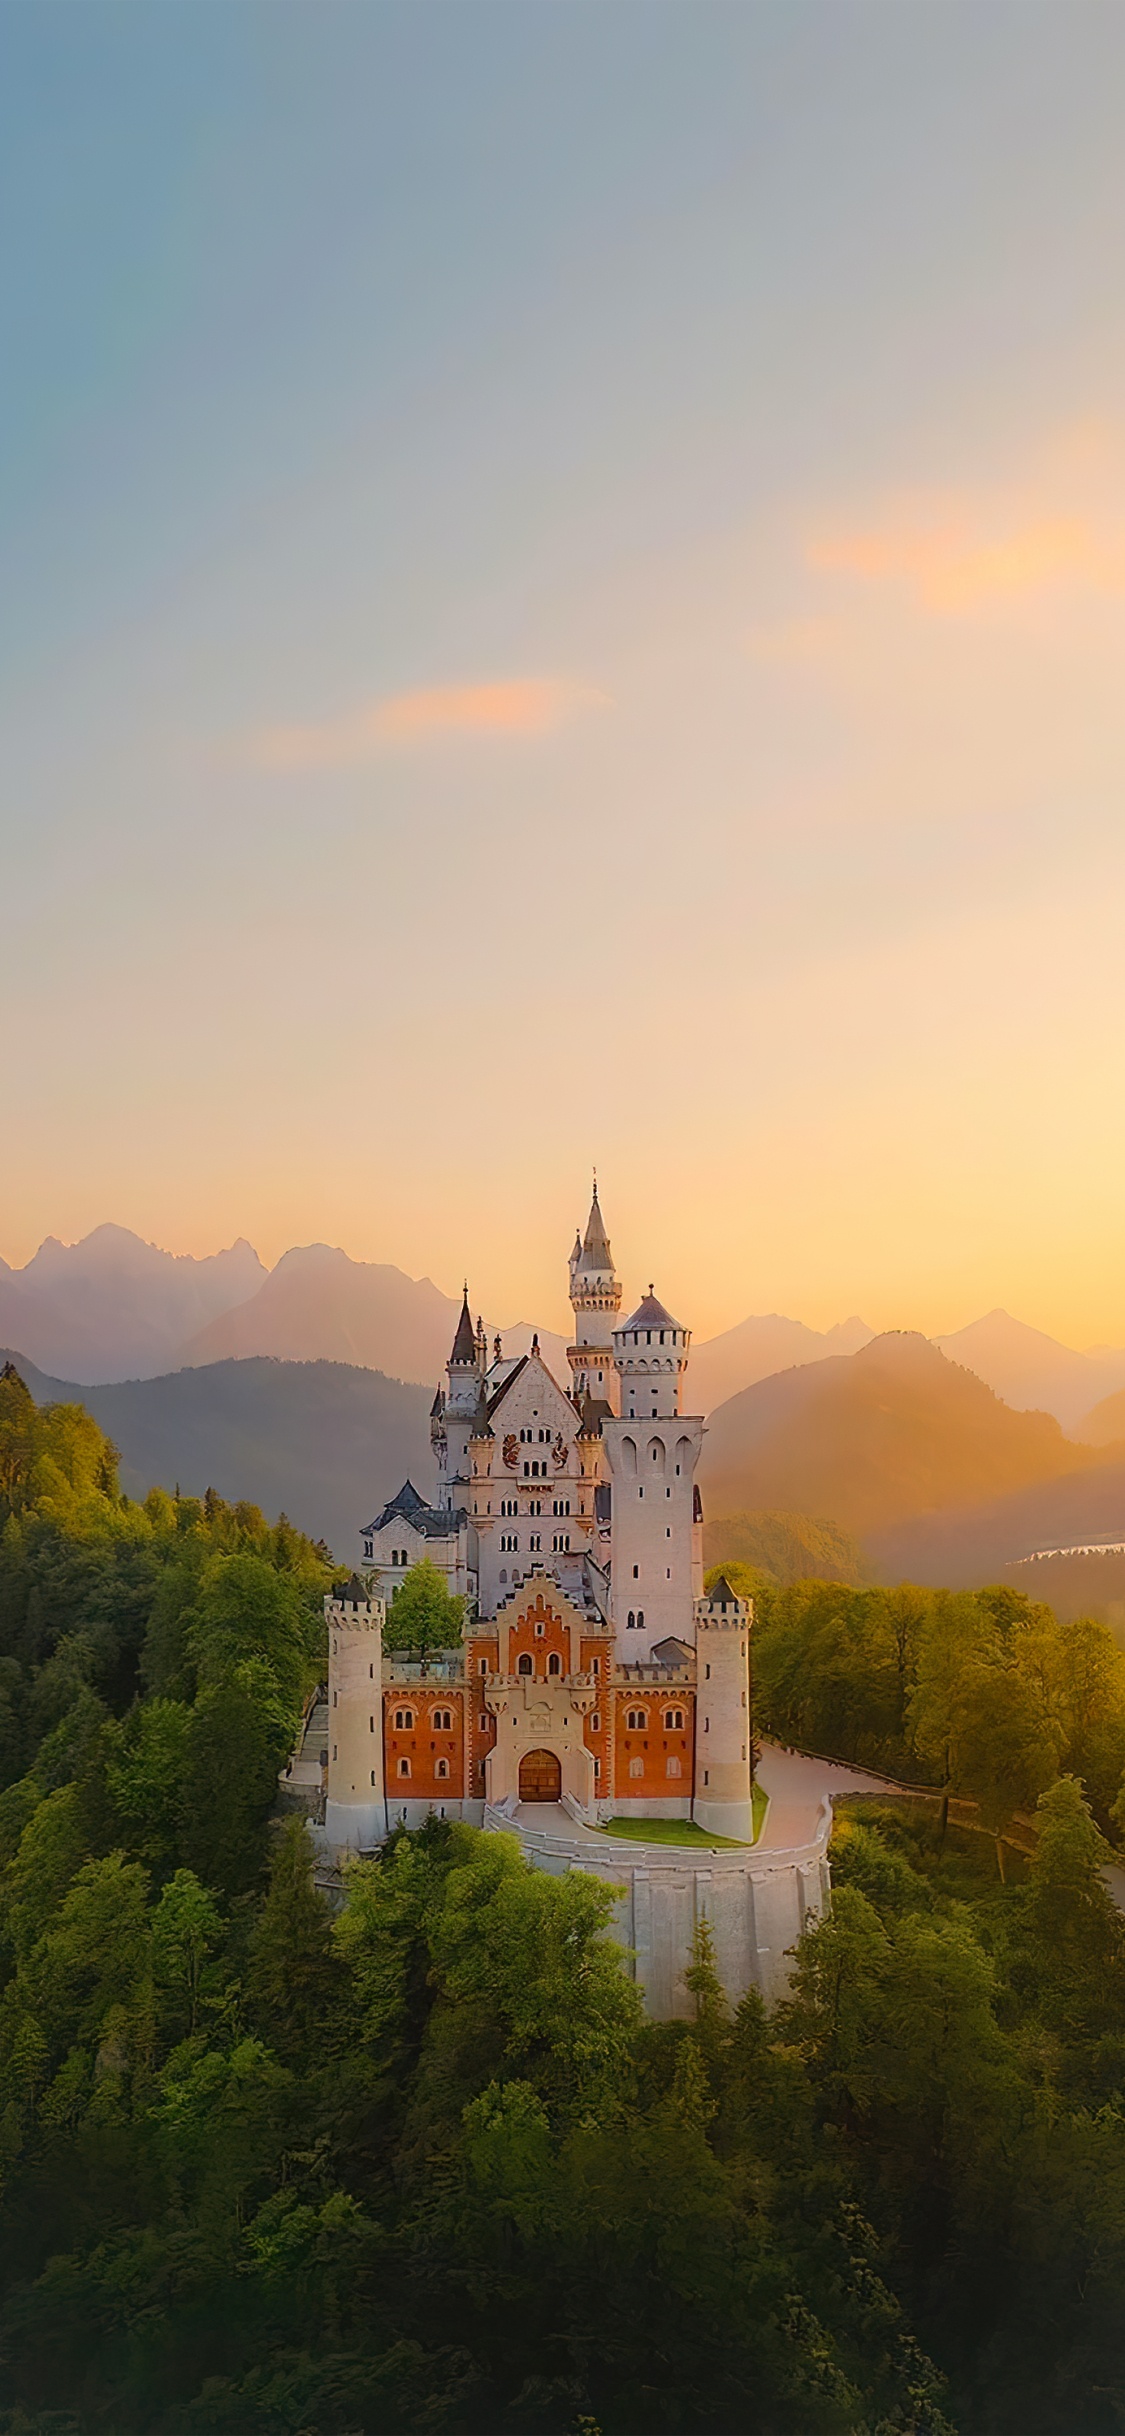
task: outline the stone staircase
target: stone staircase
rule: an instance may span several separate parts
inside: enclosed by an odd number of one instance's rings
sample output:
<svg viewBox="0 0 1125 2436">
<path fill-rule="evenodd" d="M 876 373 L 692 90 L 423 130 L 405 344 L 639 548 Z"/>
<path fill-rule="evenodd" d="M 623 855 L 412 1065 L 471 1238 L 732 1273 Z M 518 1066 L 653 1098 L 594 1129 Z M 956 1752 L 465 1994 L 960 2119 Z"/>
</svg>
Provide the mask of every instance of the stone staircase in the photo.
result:
<svg viewBox="0 0 1125 2436">
<path fill-rule="evenodd" d="M 325 1789 L 325 1767 L 321 1756 L 327 1752 L 329 1724 L 327 1688 L 321 1684 L 311 1699 L 291 1758 L 278 1780 L 278 1805 L 284 1811 L 301 1811 L 314 1820 L 322 1821 Z"/>
</svg>

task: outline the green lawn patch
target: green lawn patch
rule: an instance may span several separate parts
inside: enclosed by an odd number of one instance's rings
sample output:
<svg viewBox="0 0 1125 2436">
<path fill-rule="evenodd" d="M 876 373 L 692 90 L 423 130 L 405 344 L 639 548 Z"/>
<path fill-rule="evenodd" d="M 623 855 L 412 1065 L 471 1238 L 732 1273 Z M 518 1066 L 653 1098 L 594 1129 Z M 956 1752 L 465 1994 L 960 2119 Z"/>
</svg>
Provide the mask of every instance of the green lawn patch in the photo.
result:
<svg viewBox="0 0 1125 2436">
<path fill-rule="evenodd" d="M 618 1817 L 607 1822 L 597 1832 L 627 1840 L 711 1849 L 750 1849 L 744 1842 L 705 1831 L 694 1821 L 682 1819 Z M 769 1799 L 756 1783 L 753 1789 L 754 1842 L 760 1835 Z"/>
</svg>

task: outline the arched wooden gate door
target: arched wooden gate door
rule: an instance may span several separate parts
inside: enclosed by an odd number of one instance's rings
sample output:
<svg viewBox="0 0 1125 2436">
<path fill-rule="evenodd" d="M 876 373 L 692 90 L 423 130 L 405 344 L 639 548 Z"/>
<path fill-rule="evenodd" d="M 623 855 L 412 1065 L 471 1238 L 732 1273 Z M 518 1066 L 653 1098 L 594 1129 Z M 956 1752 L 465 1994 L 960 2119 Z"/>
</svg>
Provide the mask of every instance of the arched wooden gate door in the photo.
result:
<svg viewBox="0 0 1125 2436">
<path fill-rule="evenodd" d="M 524 1802 L 543 1802 L 558 1803 L 561 1795 L 561 1762 L 555 1754 L 545 1749 L 536 1749 L 526 1753 L 520 1763 L 519 1776 L 519 1799 Z"/>
</svg>

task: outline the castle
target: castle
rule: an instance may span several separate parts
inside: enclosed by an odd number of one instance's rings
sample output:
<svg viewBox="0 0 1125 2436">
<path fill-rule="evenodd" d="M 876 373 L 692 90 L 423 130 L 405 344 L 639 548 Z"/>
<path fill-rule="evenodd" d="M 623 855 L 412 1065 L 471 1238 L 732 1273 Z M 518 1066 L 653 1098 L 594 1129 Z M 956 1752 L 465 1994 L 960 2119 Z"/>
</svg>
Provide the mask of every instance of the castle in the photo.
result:
<svg viewBox="0 0 1125 2436">
<path fill-rule="evenodd" d="M 702 1509 L 695 1477 L 705 1423 L 681 1410 L 691 1334 L 649 1290 L 627 1319 L 595 1186 L 589 1219 L 569 1258 L 569 1289 L 574 1318 L 568 1390 L 552 1374 L 538 1348 L 512 1359 L 471 1320 L 467 1291 L 446 1371 L 430 1416 L 439 1487 L 432 1504 L 409 1481 L 362 1532 L 364 1573 L 326 1603 L 330 1638 L 326 1839 L 333 1848 L 372 1849 L 397 1821 L 415 1827 L 431 1812 L 480 1824 L 539 1819 L 531 1805 L 553 1805 L 570 1821 L 682 1819 L 746 1845 L 752 1838 L 748 1607 L 722 1583 L 703 1596 Z M 462 1646 L 424 1669 L 394 1651 L 394 1595 L 411 1565 L 425 1555 L 467 1603 Z"/>
</svg>

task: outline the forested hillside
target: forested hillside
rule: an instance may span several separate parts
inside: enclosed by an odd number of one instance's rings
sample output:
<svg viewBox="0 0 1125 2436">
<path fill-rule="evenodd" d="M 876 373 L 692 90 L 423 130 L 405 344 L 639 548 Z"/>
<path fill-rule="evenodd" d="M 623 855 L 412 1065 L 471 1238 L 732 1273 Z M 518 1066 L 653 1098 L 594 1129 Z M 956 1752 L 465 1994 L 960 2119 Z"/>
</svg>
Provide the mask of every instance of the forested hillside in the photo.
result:
<svg viewBox="0 0 1125 2436">
<path fill-rule="evenodd" d="M 1066 1764 L 1097 1776 L 1101 1809 L 1120 1753 L 1119 1682 L 1095 1634 L 1068 1671 L 1048 1617 L 1028 1607 L 808 1586 L 763 1596 L 758 1693 L 780 1720 L 894 1751 L 947 1645 L 962 1713 L 1013 1672 L 1071 1738 L 1052 1742 L 1032 1868 L 1001 1885 L 988 1843 L 874 1811 L 837 1831 L 833 1915 L 802 1944 L 789 2004 L 769 2020 L 753 1994 L 730 2014 L 701 1937 L 689 1978 L 691 2021 L 651 2025 L 604 1931 L 614 1897 L 593 1879 L 531 1873 L 513 1840 L 438 1822 L 350 1872 L 336 1910 L 316 1888 L 303 1824 L 270 1824 L 276 1770 L 323 1663 L 323 1556 L 288 1526 L 219 1499 L 122 1498 L 110 1445 L 81 1410 L 40 1410 L 10 1373 L 0 1393 L 0 2428 L 12 2436 L 651 2436 L 655 2429 L 766 2436 L 1111 2436 L 1125 2413 L 1125 1931 L 1099 1876 L 1104 1847 Z M 809 1668 L 825 1678 L 816 1716 L 794 1709 Z"/>
<path fill-rule="evenodd" d="M 942 1510 L 963 1509 L 1096 1469 L 1097 1457 L 1069 1441 L 1050 1414 L 1012 1411 L 972 1373 L 950 1362 L 920 1335 L 895 1332 L 878 1337 L 851 1356 L 837 1356 L 760 1381 L 712 1413 L 699 1471 L 708 1515 L 714 1519 L 746 1509 L 779 1509 L 827 1518 L 865 1544 Z"/>
<path fill-rule="evenodd" d="M 359 1529 L 410 1474 L 423 1490 L 434 1475 L 428 1418 L 432 1391 L 363 1368 L 328 1362 L 288 1363 L 263 1359 L 232 1360 L 160 1377 L 80 1389 L 34 1371 L 14 1357 L 39 1403 L 79 1399 L 119 1448 L 122 1483 L 140 1500 L 151 1487 L 169 1482 L 200 1498 L 210 1486 L 232 1500 L 249 1498 L 268 1512 L 287 1511 L 304 1531 L 324 1540 L 349 1565 L 359 1553 Z"/>
</svg>

